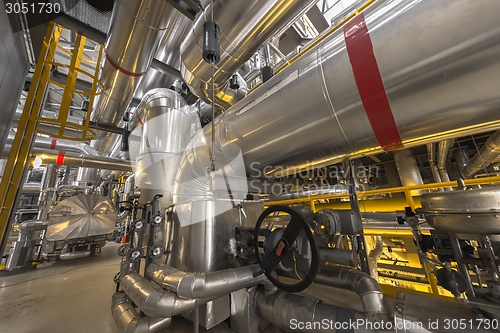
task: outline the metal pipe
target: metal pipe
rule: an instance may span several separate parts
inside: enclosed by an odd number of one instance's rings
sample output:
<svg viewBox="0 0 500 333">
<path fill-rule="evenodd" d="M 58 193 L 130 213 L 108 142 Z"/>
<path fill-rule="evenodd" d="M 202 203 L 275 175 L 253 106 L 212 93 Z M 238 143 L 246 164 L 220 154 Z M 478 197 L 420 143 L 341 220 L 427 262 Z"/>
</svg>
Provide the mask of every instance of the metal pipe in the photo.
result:
<svg viewBox="0 0 500 333">
<path fill-rule="evenodd" d="M 314 282 L 320 284 L 343 289 L 350 290 L 357 293 L 360 297 L 363 304 L 364 311 L 374 318 L 386 320 L 390 317 L 391 312 L 384 294 L 378 282 L 367 274 L 361 271 L 349 268 L 335 267 L 328 266 L 319 272 Z"/>
<path fill-rule="evenodd" d="M 241 87 L 237 90 L 228 89 L 228 79 L 252 57 L 265 42 L 275 35 L 278 30 L 294 22 L 309 9 L 316 4 L 317 0 L 292 0 L 288 1 L 270 0 L 256 0 L 251 3 L 239 1 L 218 0 L 214 2 L 213 15 L 220 29 L 220 36 L 221 56 L 214 79 L 215 91 L 215 104 L 225 110 L 243 98 L 246 94 L 246 87 Z M 211 89 L 206 88 L 211 86 L 211 72 L 210 65 L 201 59 L 201 49 L 204 23 L 209 20 L 212 12 L 212 7 L 210 3 L 196 20 L 190 33 L 181 45 L 181 74 L 192 92 L 201 99 L 207 102 L 211 101 Z M 244 79 L 240 79 L 240 83 L 244 83 Z"/>
<path fill-rule="evenodd" d="M 384 251 L 383 243 L 382 238 L 381 236 L 376 236 L 374 237 L 375 241 L 375 245 L 374 249 L 371 250 L 368 257 L 369 262 L 369 266 L 372 278 L 377 279 L 378 277 L 377 262 L 379 258 L 380 258 Z"/>
<path fill-rule="evenodd" d="M 201 126 L 195 109 L 188 107 L 184 99 L 177 92 L 163 88 L 158 88 L 150 91 L 145 95 L 136 110 L 136 115 L 142 115 L 143 126 L 140 147 L 137 156 L 130 156 L 136 161 L 135 176 L 135 185 L 141 189 L 141 198 L 145 201 L 151 200 L 155 194 L 160 194 L 164 196 L 158 200 L 162 211 L 173 202 L 171 191 L 181 157 L 193 135 Z"/>
<path fill-rule="evenodd" d="M 89 257 L 90 255 L 90 251 L 80 251 L 76 252 L 67 252 L 59 255 L 59 258 L 62 260 L 71 260 L 80 258 Z"/>
<path fill-rule="evenodd" d="M 453 145 L 455 140 L 454 139 L 450 139 L 448 140 L 444 140 L 440 142 L 439 141 L 437 159 L 438 168 L 440 173 L 441 179 L 444 182 L 449 182 L 450 180 L 448 173 L 446 169 L 446 163 L 448 155 L 450 149 Z M 451 187 L 446 189 L 451 190 Z"/>
<path fill-rule="evenodd" d="M 436 160 L 435 155 L 436 155 L 434 143 L 429 143 L 425 146 L 427 146 L 429 165 L 430 164 L 432 175 L 433 173 L 434 182 L 439 183 L 437 182 L 441 182 L 441 177 L 439 173 L 439 170 L 436 164 Z"/>
<path fill-rule="evenodd" d="M 261 270 L 258 265 L 254 265 L 231 269 L 207 273 L 197 272 L 183 272 L 164 264 L 158 263 L 152 263 L 147 267 L 145 275 L 164 288 L 177 293 L 177 295 L 183 298 L 190 298 L 194 299 L 212 297 L 224 295 L 243 288 L 247 288 L 264 282 L 266 279 L 264 275 L 254 277 L 253 275 Z"/>
<path fill-rule="evenodd" d="M 471 178 L 478 172 L 487 168 L 500 154 L 500 131 L 496 131 L 489 137 L 483 147 L 479 151 L 469 162 L 466 167 L 461 170 L 465 178 Z"/>
<path fill-rule="evenodd" d="M 153 333 L 162 331 L 170 327 L 172 319 L 170 317 L 166 318 L 154 318 L 147 316 L 140 316 L 132 305 L 130 300 L 124 292 L 116 292 L 112 298 L 112 315 L 120 332 L 127 333 Z"/>
<path fill-rule="evenodd" d="M 386 1 L 376 2 L 365 10 L 364 15 L 396 126 L 406 148 L 437 141 L 442 136 L 463 136 L 464 131 L 485 131 L 492 126 L 499 126 L 500 91 L 491 85 L 482 85 L 482 89 L 459 89 L 485 82 L 495 82 L 500 75 L 500 59 L 494 55 L 500 53 L 500 30 L 496 16 L 488 14 L 500 10 L 500 2 L 492 0 L 475 3 L 463 0 L 425 1 Z M 247 175 L 257 178 L 271 177 L 296 173 L 300 171 L 333 164 L 348 156 L 355 157 L 383 151 L 368 119 L 356 85 L 349 61 L 343 31 L 337 31 L 324 39 L 291 65 L 270 80 L 270 90 L 260 89 L 251 94 L 249 98 L 236 105 L 215 120 L 217 162 L 221 165 L 229 165 L 234 159 L 235 146 L 241 151 Z M 193 139 L 181 162 L 174 190 L 174 203 L 188 199 L 181 194 L 185 183 L 206 177 L 208 165 L 198 156 L 206 156 L 208 151 L 205 139 L 211 137 L 209 126 Z M 475 117 L 460 116 L 470 112 L 471 108 L 475 110 Z M 457 73 L 465 71 L 468 75 L 443 75 L 447 73 Z M 456 38 L 443 41 L 442 36 L 452 35 Z M 439 17 L 427 15 L 430 12 L 440 12 Z M 440 35 L 428 27 L 439 27 Z M 395 31 L 408 31 L 408 34 L 395 34 Z M 204 184 L 198 189 L 207 193 Z M 452 96 L 461 95 L 460 102 Z"/>
<path fill-rule="evenodd" d="M 191 311 L 196 307 L 206 303 L 218 297 L 213 297 L 197 299 L 180 298 L 176 293 L 165 291 L 160 291 L 148 280 L 142 276 L 136 273 L 129 273 L 120 279 L 120 285 L 127 295 L 147 316 L 154 317 L 170 317 Z"/>
<path fill-rule="evenodd" d="M 105 169 L 125 171 L 132 171 L 132 166 L 130 161 L 109 158 L 98 156 L 94 156 L 56 151 L 33 149 L 32 152 L 36 157 L 41 159 L 41 163 L 46 164 L 53 164 L 74 166 L 81 167 Z"/>
<path fill-rule="evenodd" d="M 320 261 L 322 261 L 334 264 L 349 266 L 353 267 L 357 267 L 359 262 L 357 254 L 352 250 L 343 249 L 337 248 L 328 248 L 320 247 L 319 249 Z"/>
<path fill-rule="evenodd" d="M 400 179 L 403 186 L 421 185 L 423 182 L 415 157 L 411 149 L 406 149 L 402 150 L 398 150 L 393 152 L 393 154 Z M 422 191 L 412 191 L 412 195 L 417 195 Z"/>
<path fill-rule="evenodd" d="M 254 305 L 257 313 L 286 332 L 312 332 L 316 333 L 337 332 L 367 333 L 373 331 L 365 329 L 364 325 L 356 325 L 351 329 L 335 329 L 337 326 L 350 328 L 349 323 L 354 323 L 366 319 L 363 314 L 354 310 L 323 304 L 321 301 L 279 291 L 272 293 L 268 293 L 264 288 L 260 288 L 256 293 L 254 299 Z M 307 324 L 312 326 L 308 328 L 304 327 Z"/>
</svg>

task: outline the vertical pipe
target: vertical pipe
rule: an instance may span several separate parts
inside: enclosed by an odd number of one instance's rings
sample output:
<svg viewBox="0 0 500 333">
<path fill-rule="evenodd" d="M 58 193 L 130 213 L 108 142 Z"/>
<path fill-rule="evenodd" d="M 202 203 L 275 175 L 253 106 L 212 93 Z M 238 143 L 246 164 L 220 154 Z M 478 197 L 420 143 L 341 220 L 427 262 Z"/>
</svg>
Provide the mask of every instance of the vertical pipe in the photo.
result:
<svg viewBox="0 0 500 333">
<path fill-rule="evenodd" d="M 401 181 L 403 186 L 421 185 L 423 182 L 416 160 L 414 155 L 411 149 L 404 149 L 402 150 L 394 151 L 393 154 L 398 172 Z M 415 190 L 410 192 L 413 195 L 418 195 L 421 191 Z"/>
</svg>

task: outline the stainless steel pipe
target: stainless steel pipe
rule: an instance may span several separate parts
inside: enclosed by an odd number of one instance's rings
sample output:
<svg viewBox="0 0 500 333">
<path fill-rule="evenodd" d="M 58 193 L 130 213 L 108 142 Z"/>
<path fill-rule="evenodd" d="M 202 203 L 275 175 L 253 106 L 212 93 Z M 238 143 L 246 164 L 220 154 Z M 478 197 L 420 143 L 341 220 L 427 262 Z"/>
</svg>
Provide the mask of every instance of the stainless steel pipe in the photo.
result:
<svg viewBox="0 0 500 333">
<path fill-rule="evenodd" d="M 495 13 L 500 11 L 500 2 L 493 0 L 480 1 L 460 0 L 425 1 L 409 0 L 389 1 L 378 1 L 364 11 L 364 17 L 397 130 L 405 148 L 432 142 L 440 141 L 442 137 L 463 136 L 462 128 L 473 126 L 475 131 L 487 131 L 493 124 L 499 125 L 500 92 L 497 88 L 500 76 L 500 27 Z M 256 177 L 266 177 L 296 173 L 301 170 L 333 164 L 347 157 L 358 157 L 383 151 L 363 106 L 353 73 L 343 31 L 337 31 L 326 38 L 250 95 L 215 120 L 216 158 L 221 163 L 229 163 L 234 156 L 229 149 L 238 146 L 244 159 L 247 174 Z M 207 126 L 202 133 L 197 134 L 181 162 L 176 182 L 181 183 L 205 177 L 208 164 L 197 156 L 207 156 L 206 142 L 211 142 L 211 126 Z"/>
<path fill-rule="evenodd" d="M 214 74 L 215 94 L 216 104 L 225 110 L 243 98 L 246 94 L 246 84 L 241 76 L 239 82 L 245 85 L 244 89 L 234 90 L 229 88 L 228 79 L 252 57 L 265 42 L 275 35 L 278 30 L 293 23 L 315 4 L 318 0 L 291 0 L 287 1 L 273 0 L 258 0 L 250 2 L 241 1 L 219 0 L 214 2 L 214 8 L 209 4 L 204 11 L 196 20 L 188 36 L 181 45 L 181 74 L 193 93 L 200 98 L 207 102 L 211 102 L 211 66 L 202 59 L 203 31 L 204 22 L 211 20 L 212 9 L 214 18 L 220 29 L 220 35 L 221 57 Z"/>
<path fill-rule="evenodd" d="M 253 274 L 261 270 L 258 265 L 254 265 L 231 269 L 207 273 L 199 272 L 183 272 L 164 264 L 158 263 L 151 263 L 146 270 L 146 276 L 150 278 L 156 283 L 164 288 L 177 293 L 177 295 L 183 298 L 204 298 L 225 295 L 243 288 L 247 288 L 261 283 L 267 280 L 264 274 L 254 278 Z"/>
<path fill-rule="evenodd" d="M 500 131 L 496 131 L 489 137 L 484 145 L 474 157 L 470 159 L 469 163 L 462 169 L 462 172 L 466 178 L 471 178 L 478 172 L 487 168 L 500 154 Z"/>
<path fill-rule="evenodd" d="M 127 333 L 153 333 L 160 332 L 170 327 L 172 318 L 154 318 L 147 316 L 141 317 L 132 305 L 131 302 L 124 292 L 116 292 L 112 298 L 112 306 L 111 304 L 112 315 L 120 332 Z"/>
</svg>

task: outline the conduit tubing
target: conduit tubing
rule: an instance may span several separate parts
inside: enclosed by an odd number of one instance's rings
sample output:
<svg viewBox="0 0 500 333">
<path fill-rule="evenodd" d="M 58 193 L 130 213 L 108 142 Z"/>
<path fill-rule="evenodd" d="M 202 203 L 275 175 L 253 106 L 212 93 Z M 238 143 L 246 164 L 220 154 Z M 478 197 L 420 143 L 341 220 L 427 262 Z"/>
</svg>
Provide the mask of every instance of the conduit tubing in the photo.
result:
<svg viewBox="0 0 500 333">
<path fill-rule="evenodd" d="M 463 136 L 462 129 L 486 131 L 494 125 L 499 126 L 500 91 L 495 84 L 480 84 L 486 82 L 497 82 L 500 75 L 500 27 L 495 13 L 500 11 L 500 2 L 495 0 L 473 2 L 464 0 L 422 1 L 415 0 L 395 1 L 376 1 L 364 11 L 364 17 L 397 130 L 406 148 L 439 140 L 440 136 Z M 268 177 L 295 173 L 301 170 L 333 164 L 348 156 L 354 157 L 382 151 L 366 114 L 352 71 L 342 30 L 331 34 L 265 84 L 270 90 L 260 89 L 215 119 L 216 161 L 222 165 L 230 163 L 235 155 L 231 150 L 236 146 L 240 149 L 248 175 L 256 177 Z M 208 155 L 206 143 L 211 141 L 211 125 L 195 136 L 183 158 L 176 179 L 174 200 L 184 200 L 180 184 L 206 177 L 208 166 L 206 160 L 198 157 Z M 469 89 L 479 85 L 482 89 Z M 468 116 L 473 110 L 475 117 Z M 427 15 L 432 12 L 440 15 Z"/>
<path fill-rule="evenodd" d="M 156 283 L 164 288 L 177 293 L 178 296 L 185 298 L 202 298 L 219 296 L 224 295 L 243 288 L 247 288 L 266 281 L 264 274 L 254 278 L 253 274 L 261 270 L 258 265 L 247 266 L 208 273 L 188 272 L 183 272 L 164 264 L 158 263 L 151 263 L 146 270 L 146 276 L 150 278 Z"/>
</svg>

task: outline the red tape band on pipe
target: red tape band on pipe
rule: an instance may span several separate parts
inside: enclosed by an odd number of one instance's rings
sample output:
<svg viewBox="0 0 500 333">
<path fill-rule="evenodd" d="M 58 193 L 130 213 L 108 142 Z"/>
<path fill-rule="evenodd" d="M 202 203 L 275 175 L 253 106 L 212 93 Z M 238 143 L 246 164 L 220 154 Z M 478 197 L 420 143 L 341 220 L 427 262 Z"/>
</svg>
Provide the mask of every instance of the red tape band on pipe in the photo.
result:
<svg viewBox="0 0 500 333">
<path fill-rule="evenodd" d="M 145 73 L 146 72 L 141 73 L 137 73 L 128 71 L 122 68 L 117 64 L 106 54 L 106 58 L 109 63 L 117 70 L 126 75 L 134 77 L 139 77 L 144 75 Z"/>
<path fill-rule="evenodd" d="M 344 28 L 344 34 L 347 50 L 351 64 L 355 80 L 365 111 L 375 135 L 380 145 L 385 151 L 389 151 L 404 148 L 389 102 L 374 53 L 373 47 L 363 14 L 359 15 L 346 24 Z"/>
<path fill-rule="evenodd" d="M 64 163 L 65 153 L 66 152 L 59 152 L 56 158 L 56 165 L 62 165 Z"/>
<path fill-rule="evenodd" d="M 57 144 L 57 139 L 55 138 L 53 138 L 51 144 L 50 149 L 53 150 L 54 150 Z"/>
</svg>

